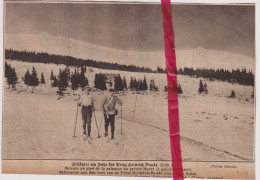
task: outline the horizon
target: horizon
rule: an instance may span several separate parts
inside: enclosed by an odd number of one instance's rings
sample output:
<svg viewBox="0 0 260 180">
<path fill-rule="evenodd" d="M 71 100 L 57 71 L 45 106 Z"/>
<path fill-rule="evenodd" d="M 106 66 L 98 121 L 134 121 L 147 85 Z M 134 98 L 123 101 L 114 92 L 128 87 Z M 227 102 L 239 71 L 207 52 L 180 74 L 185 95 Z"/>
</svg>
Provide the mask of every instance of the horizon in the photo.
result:
<svg viewBox="0 0 260 180">
<path fill-rule="evenodd" d="M 159 68 L 165 71 L 166 71 L 166 68 L 164 67 L 157 66 L 155 69 L 147 66 L 140 66 L 132 64 L 127 65 L 125 64 L 116 63 L 103 61 L 98 61 L 94 59 L 78 58 L 73 56 L 60 54 L 54 54 L 42 51 L 29 51 L 25 49 L 23 50 L 17 50 L 10 48 L 5 48 L 5 51 L 12 51 L 20 53 L 21 52 L 31 53 L 35 53 L 35 55 L 42 53 L 45 54 L 57 56 L 66 56 L 77 59 L 77 60 L 90 61 L 100 63 L 108 63 L 112 65 L 117 65 L 121 66 L 125 65 L 128 67 L 133 66 L 137 68 L 143 68 L 153 71 L 151 72 L 144 72 L 147 73 L 158 73 L 157 68 Z M 224 67 L 220 68 L 219 67 L 213 68 L 195 68 L 191 66 L 188 66 L 184 67 L 176 67 L 176 71 L 183 70 L 186 68 L 196 70 L 204 70 L 202 69 L 209 70 L 222 70 L 231 72 L 233 70 L 238 70 L 242 72 L 244 69 L 247 73 L 251 73 L 250 72 L 254 74 L 254 72 L 252 69 L 248 69 L 243 67 L 239 68 L 234 68 L 230 70 L 231 69 L 223 68 Z M 93 66 L 85 65 L 83 66 L 91 67 L 99 69 L 115 70 L 117 69 L 101 68 L 95 67 Z M 16 61 L 16 59 L 7 59 L 5 57 L 5 60 L 9 60 L 13 61 L 14 60 Z M 30 63 L 29 61 L 23 60 L 17 60 L 17 61 L 28 62 Z M 32 61 L 31 63 L 43 63 L 44 62 L 40 62 Z M 129 71 L 127 70 L 117 70 L 120 71 Z M 46 63 L 49 64 L 57 64 L 55 63 Z M 73 67 L 75 65 L 68 65 Z M 57 63 L 60 64 L 64 64 L 62 63 Z M 138 71 L 134 71 L 132 72 L 136 72 Z M 130 70 L 129 72 L 131 72 Z"/>
</svg>

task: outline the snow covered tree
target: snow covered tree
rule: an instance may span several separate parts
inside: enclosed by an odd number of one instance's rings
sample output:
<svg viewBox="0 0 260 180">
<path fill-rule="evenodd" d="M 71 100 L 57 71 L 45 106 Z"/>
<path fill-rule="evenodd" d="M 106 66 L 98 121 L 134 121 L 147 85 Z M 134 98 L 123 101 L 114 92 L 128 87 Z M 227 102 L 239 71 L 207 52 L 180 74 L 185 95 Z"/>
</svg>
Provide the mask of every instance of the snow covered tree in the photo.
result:
<svg viewBox="0 0 260 180">
<path fill-rule="evenodd" d="M 124 75 L 123 78 L 123 86 L 125 90 L 129 89 L 127 87 L 127 83 Z"/>
<path fill-rule="evenodd" d="M 178 95 L 179 94 L 183 94 L 183 93 L 180 83 L 178 83 L 177 88 Z"/>
<path fill-rule="evenodd" d="M 130 86 L 129 87 L 132 91 L 134 88 L 134 81 L 132 77 L 131 76 L 130 82 Z"/>
<path fill-rule="evenodd" d="M 5 77 L 7 78 L 10 74 L 12 70 L 11 66 L 7 64 L 9 63 L 5 62 Z"/>
<path fill-rule="evenodd" d="M 58 99 L 59 99 L 64 96 L 64 91 L 67 89 L 63 86 L 62 85 L 61 83 L 58 83 L 58 89 L 57 93 L 59 97 Z"/>
<path fill-rule="evenodd" d="M 24 83 L 27 87 L 27 90 L 29 85 L 30 87 L 30 83 L 32 78 L 28 68 L 27 69 L 27 70 L 24 76 Z"/>
<path fill-rule="evenodd" d="M 58 85 L 58 81 L 56 76 L 53 76 L 53 81 L 51 85 L 53 87 L 57 87 Z"/>
<path fill-rule="evenodd" d="M 36 86 L 39 86 L 39 81 L 37 75 L 36 69 L 33 67 L 32 66 L 32 71 L 30 84 L 32 87 L 32 94 L 33 92 L 33 88 L 34 90 Z"/>
<path fill-rule="evenodd" d="M 142 82 L 142 87 L 143 85 L 142 90 L 147 90 L 148 88 L 146 80 L 146 79 L 145 75 L 144 78 Z"/>
<path fill-rule="evenodd" d="M 7 82 L 9 86 L 8 88 L 10 88 L 11 84 L 13 89 L 14 89 L 17 83 L 18 79 L 14 66 L 13 69 L 10 65 L 10 68 L 6 78 L 7 78 Z"/>
<path fill-rule="evenodd" d="M 150 86 L 149 87 L 150 91 L 158 91 L 158 88 L 155 84 L 154 79 L 151 79 L 150 82 Z"/>
<path fill-rule="evenodd" d="M 204 90 L 205 94 L 208 94 L 207 84 L 205 82 L 204 86 Z"/>
<path fill-rule="evenodd" d="M 51 70 L 50 81 L 51 79 L 51 85 L 54 83 L 52 82 L 54 79 L 54 77 L 53 70 Z"/>
<path fill-rule="evenodd" d="M 228 97 L 233 98 L 237 97 L 236 96 L 235 92 L 236 91 L 232 90 L 230 96 Z"/>
<path fill-rule="evenodd" d="M 41 82 L 40 80 L 41 84 L 45 84 L 45 79 L 43 73 L 41 75 Z"/>
<path fill-rule="evenodd" d="M 12 84 L 12 88 L 15 88 L 16 83 L 17 85 L 18 78 L 14 67 L 13 69 L 10 64 L 9 66 L 6 61 L 5 64 L 5 75 L 7 83 L 9 87 L 8 87 L 9 89 Z"/>
<path fill-rule="evenodd" d="M 119 73 L 119 75 L 115 77 L 114 82 L 114 90 L 119 91 L 123 91 L 124 89 L 123 81 L 120 75 Z"/>
<path fill-rule="evenodd" d="M 203 91 L 204 93 L 204 87 L 202 81 L 203 80 L 200 80 L 199 87 L 198 93 L 199 91 L 200 95 Z"/>
<path fill-rule="evenodd" d="M 73 91 L 73 95 L 74 93 L 74 91 L 78 89 L 79 85 L 79 82 L 77 78 L 76 70 L 75 68 L 75 72 L 76 73 L 72 74 L 70 81 L 71 81 L 71 88 Z"/>
<path fill-rule="evenodd" d="M 86 69 L 82 67 L 81 70 L 81 74 L 79 76 L 79 84 L 83 90 L 88 84 L 88 80 L 85 76 Z"/>
<path fill-rule="evenodd" d="M 62 70 L 60 70 L 59 73 L 57 84 L 58 89 L 57 93 L 59 96 L 59 98 L 57 99 L 59 99 L 64 96 L 64 92 L 68 86 L 68 77 L 66 69 Z"/>
<path fill-rule="evenodd" d="M 102 90 L 106 90 L 107 89 L 106 84 L 106 76 L 104 74 L 98 73 L 100 74 L 95 74 L 94 85 L 95 88 Z"/>
</svg>

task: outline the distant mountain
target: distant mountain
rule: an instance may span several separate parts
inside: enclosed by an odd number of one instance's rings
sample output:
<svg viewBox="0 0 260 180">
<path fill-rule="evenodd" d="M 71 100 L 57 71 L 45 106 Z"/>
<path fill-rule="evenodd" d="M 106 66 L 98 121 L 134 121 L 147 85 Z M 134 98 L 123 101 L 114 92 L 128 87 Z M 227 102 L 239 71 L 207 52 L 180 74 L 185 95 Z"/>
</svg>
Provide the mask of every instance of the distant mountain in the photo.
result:
<svg viewBox="0 0 260 180">
<path fill-rule="evenodd" d="M 122 50 L 99 46 L 85 42 L 66 38 L 59 36 L 53 36 L 43 33 L 39 35 L 25 34 L 5 34 L 5 49 L 11 48 L 19 51 L 23 50 L 39 52 L 46 52 L 50 54 L 54 54 L 67 55 L 79 58 L 87 59 L 91 59 L 99 61 L 123 64 L 129 65 L 133 64 L 137 66 L 145 67 L 149 67 L 155 70 L 157 66 L 165 68 L 164 50 L 158 51 L 151 52 L 131 51 Z M 177 67 L 210 68 L 216 69 L 221 68 L 228 69 L 245 68 L 254 72 L 254 58 L 238 54 L 222 51 L 210 50 L 202 48 L 195 48 L 197 49 L 180 50 L 176 49 Z"/>
</svg>

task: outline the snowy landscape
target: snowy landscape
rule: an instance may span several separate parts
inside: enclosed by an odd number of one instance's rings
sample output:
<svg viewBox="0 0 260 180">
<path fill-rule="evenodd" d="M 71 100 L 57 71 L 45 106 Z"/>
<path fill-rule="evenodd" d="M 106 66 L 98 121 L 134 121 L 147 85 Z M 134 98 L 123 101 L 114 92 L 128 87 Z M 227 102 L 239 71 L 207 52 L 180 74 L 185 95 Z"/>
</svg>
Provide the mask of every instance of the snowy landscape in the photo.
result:
<svg viewBox="0 0 260 180">
<path fill-rule="evenodd" d="M 85 75 L 89 82 L 89 86 L 93 88 L 95 74 L 101 73 L 108 74 L 119 74 L 125 78 L 129 87 L 131 77 L 140 78 L 146 77 L 148 84 L 152 78 L 158 87 L 158 91 L 135 91 L 127 90 L 118 92 L 117 96 L 123 101 L 122 112 L 122 126 L 123 133 L 121 136 L 121 113 L 116 118 L 116 136 L 119 145 L 107 144 L 104 138 L 104 123 L 100 103 L 107 92 L 95 89 L 93 93 L 95 98 L 96 118 L 102 137 L 97 139 L 98 134 L 93 115 L 92 120 L 92 132 L 93 142 L 90 146 L 82 138 L 82 125 L 80 112 L 78 118 L 76 132 L 77 137 L 73 138 L 74 125 L 76 116 L 78 94 L 82 93 L 80 88 L 74 92 L 69 88 L 65 91 L 64 97 L 59 99 L 57 93 L 58 87 L 51 87 L 50 75 L 52 70 L 54 75 L 58 75 L 60 69 L 65 69 L 66 65 L 60 65 L 36 63 L 29 63 L 11 60 L 5 61 L 15 68 L 18 78 L 18 83 L 15 89 L 9 88 L 6 82 L 4 86 L 3 159 L 58 159 L 119 160 L 171 160 L 168 121 L 167 92 L 163 89 L 167 82 L 165 74 L 151 73 L 143 73 L 87 68 Z M 183 93 L 179 95 L 180 129 L 182 157 L 184 161 L 254 161 L 254 108 L 253 87 L 207 79 L 178 75 L 178 81 L 181 85 Z M 44 74 L 45 82 L 34 89 L 34 93 L 22 81 L 27 68 L 31 70 L 34 66 L 40 79 L 40 74 Z M 203 83 L 207 83 L 208 93 L 198 93 L 200 79 Z M 235 90 L 235 97 L 230 99 L 231 91 Z M 72 73 L 74 68 L 70 67 Z"/>
<path fill-rule="evenodd" d="M 168 115 L 167 80 L 165 58 L 163 21 L 161 3 L 87 3 L 83 2 L 59 3 L 33 3 L 6 2 L 4 20 L 4 57 L 3 102 L 2 159 L 18 159 L 122 160 L 172 160 L 171 155 Z M 172 10 L 177 71 L 181 153 L 183 162 L 199 161 L 254 162 L 255 102 L 255 18 L 254 5 L 225 5 L 173 4 Z M 115 88 L 115 95 L 123 102 L 115 121 L 115 134 L 118 144 L 107 143 L 104 136 L 104 120 L 101 102 L 108 92 L 108 88 Z M 90 87 L 94 98 L 95 111 L 92 117 L 91 144 L 83 140 L 81 109 L 78 105 L 78 100 L 84 87 Z M 76 130 L 74 135 L 76 121 Z"/>
</svg>

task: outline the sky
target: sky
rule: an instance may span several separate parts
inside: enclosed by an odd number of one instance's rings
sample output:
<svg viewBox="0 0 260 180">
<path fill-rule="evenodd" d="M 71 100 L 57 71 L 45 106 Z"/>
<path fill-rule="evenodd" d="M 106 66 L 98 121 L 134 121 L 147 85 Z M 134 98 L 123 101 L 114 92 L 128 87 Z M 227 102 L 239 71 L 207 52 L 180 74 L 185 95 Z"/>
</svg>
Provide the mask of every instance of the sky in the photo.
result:
<svg viewBox="0 0 260 180">
<path fill-rule="evenodd" d="M 142 51 L 163 51 L 164 45 L 161 4 L 122 4 L 118 3 L 114 4 L 104 3 L 23 3 L 14 3 L 10 2 L 6 3 L 5 34 L 45 34 L 78 40 L 100 46 L 104 46 L 121 50 Z M 236 53 L 251 57 L 255 57 L 255 20 L 254 16 L 255 10 L 254 6 L 222 5 L 181 5 L 173 4 L 172 11 L 175 40 L 176 49 L 189 49 L 200 48 L 225 51 Z"/>
</svg>

